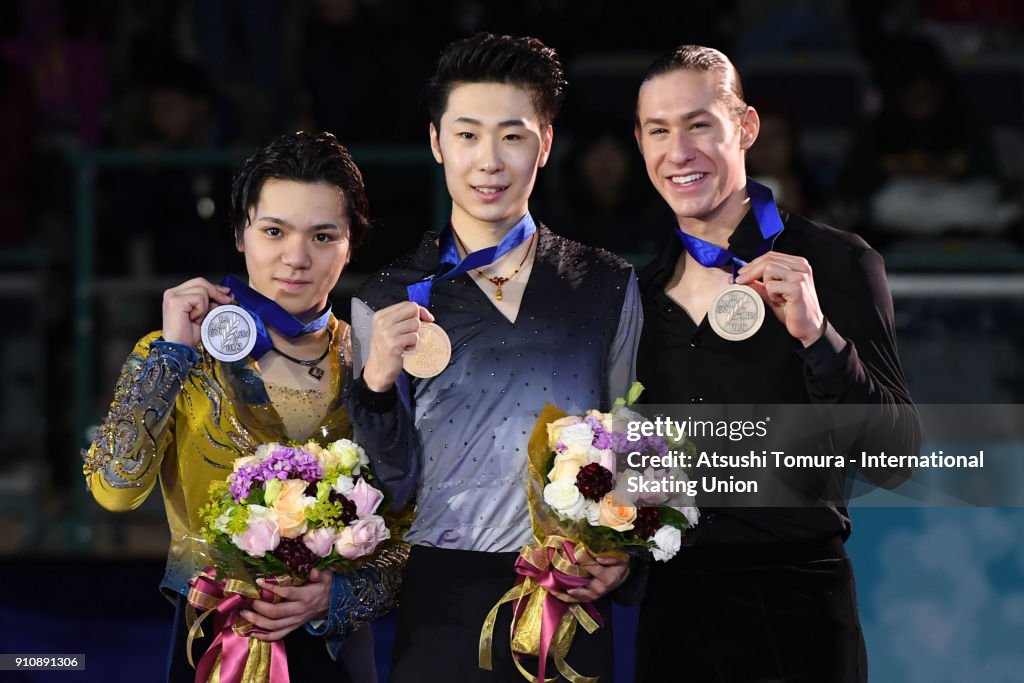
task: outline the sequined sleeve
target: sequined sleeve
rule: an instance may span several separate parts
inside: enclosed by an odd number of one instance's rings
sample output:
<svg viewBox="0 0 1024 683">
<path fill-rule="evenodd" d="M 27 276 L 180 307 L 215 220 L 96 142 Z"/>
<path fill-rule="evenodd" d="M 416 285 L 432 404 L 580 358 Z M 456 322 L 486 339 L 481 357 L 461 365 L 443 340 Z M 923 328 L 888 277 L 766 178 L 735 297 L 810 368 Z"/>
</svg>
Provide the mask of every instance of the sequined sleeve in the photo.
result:
<svg viewBox="0 0 1024 683">
<path fill-rule="evenodd" d="M 397 597 L 401 582 L 402 571 L 408 556 L 409 546 L 405 542 L 391 541 L 380 551 L 373 561 L 364 565 L 351 575 L 335 574 L 327 620 L 315 627 L 307 623 L 306 628 L 312 634 L 327 637 L 330 650 L 335 654 L 344 638 L 364 624 L 388 612 L 397 606 Z"/>
<path fill-rule="evenodd" d="M 624 295 L 617 330 L 609 351 L 606 394 L 605 399 L 610 406 L 617 398 L 624 397 L 636 378 L 636 358 L 640 335 L 643 324 L 643 310 L 636 275 L 631 270 Z"/>
<path fill-rule="evenodd" d="M 87 485 L 95 498 L 103 507 L 113 511 L 126 511 L 138 507 L 154 488 L 173 427 L 173 409 L 185 378 L 198 360 L 198 354 L 190 347 L 158 341 L 155 333 L 140 341 L 123 366 L 108 415 L 100 427 L 95 440 L 83 455 L 85 462 L 83 469 Z"/>
<path fill-rule="evenodd" d="M 355 439 L 367 452 L 379 481 L 392 500 L 392 509 L 399 510 L 413 499 L 419 470 L 420 444 L 414 423 L 410 397 L 400 397 L 396 387 L 381 393 L 368 390 L 361 376 L 369 351 L 372 323 L 374 312 L 366 303 L 357 298 L 352 298 L 353 371 L 357 379 L 350 386 L 346 399 L 346 405 L 354 427 Z"/>
</svg>

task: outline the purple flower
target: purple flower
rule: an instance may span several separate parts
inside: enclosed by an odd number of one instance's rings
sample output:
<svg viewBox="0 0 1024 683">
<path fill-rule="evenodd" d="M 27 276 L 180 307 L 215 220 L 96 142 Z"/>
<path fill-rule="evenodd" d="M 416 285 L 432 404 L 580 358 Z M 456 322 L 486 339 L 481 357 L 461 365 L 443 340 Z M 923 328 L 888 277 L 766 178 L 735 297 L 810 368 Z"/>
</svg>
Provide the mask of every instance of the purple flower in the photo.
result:
<svg viewBox="0 0 1024 683">
<path fill-rule="evenodd" d="M 250 493 L 254 483 L 261 484 L 275 478 L 282 480 L 299 479 L 312 483 L 323 479 L 323 470 L 315 456 L 299 448 L 283 446 L 274 449 L 268 457 L 262 461 L 245 465 L 235 472 L 231 479 L 230 490 L 234 501 L 238 503 L 246 499 Z"/>
<path fill-rule="evenodd" d="M 640 442 L 630 440 L 625 432 L 613 432 L 609 435 L 610 447 L 616 454 L 627 454 L 634 451 L 642 450 Z"/>
<path fill-rule="evenodd" d="M 612 443 L 610 433 L 604 429 L 602 421 L 595 417 L 588 417 L 584 420 L 592 429 L 594 433 L 592 444 L 595 448 L 602 449 L 610 448 Z"/>
<path fill-rule="evenodd" d="M 592 444 L 595 448 L 602 449 L 610 448 L 611 444 L 611 435 L 603 426 L 602 422 L 596 418 L 588 418 L 588 422 L 592 427 L 594 431 L 594 438 Z"/>
<path fill-rule="evenodd" d="M 652 435 L 645 438 L 644 450 L 652 451 L 658 455 L 663 456 L 668 455 L 669 449 L 668 445 L 663 438 L 657 435 Z"/>
</svg>

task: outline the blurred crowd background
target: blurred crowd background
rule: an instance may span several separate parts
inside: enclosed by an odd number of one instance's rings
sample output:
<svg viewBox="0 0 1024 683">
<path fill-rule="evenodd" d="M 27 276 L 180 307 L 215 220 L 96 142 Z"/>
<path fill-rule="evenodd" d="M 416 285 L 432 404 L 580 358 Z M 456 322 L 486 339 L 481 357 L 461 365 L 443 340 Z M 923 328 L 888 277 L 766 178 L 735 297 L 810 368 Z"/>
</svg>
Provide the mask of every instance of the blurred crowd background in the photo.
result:
<svg viewBox="0 0 1024 683">
<path fill-rule="evenodd" d="M 632 136 L 633 108 L 640 75 L 654 56 L 687 41 L 718 47 L 735 59 L 763 127 L 748 160 L 751 175 L 772 187 L 781 207 L 862 235 L 885 255 L 896 303 L 902 357 L 915 400 L 936 403 L 1024 403 L 1024 5 L 1016 0 L 726 0 L 705 3 L 539 0 L 503 3 L 463 0 L 2 0 L 0 14 L 0 286 L 5 322 L 0 329 L 0 557 L 163 558 L 167 541 L 159 495 L 131 515 L 116 517 L 98 509 L 84 490 L 79 453 L 108 406 L 117 372 L 137 337 L 159 327 L 162 290 L 198 273 L 215 280 L 244 267 L 233 247 L 226 211 L 231 174 L 252 150 L 287 130 L 329 130 L 350 147 L 366 178 L 375 225 L 369 243 L 357 253 L 334 296 L 336 314 L 347 318 L 348 296 L 361 279 L 444 221 L 448 206 L 442 177 L 429 153 L 421 89 L 445 43 L 479 30 L 534 35 L 560 50 L 570 83 L 549 166 L 542 171 L 532 206 L 534 215 L 564 235 L 623 254 L 641 267 L 671 235 L 673 218 L 650 186 Z"/>
</svg>

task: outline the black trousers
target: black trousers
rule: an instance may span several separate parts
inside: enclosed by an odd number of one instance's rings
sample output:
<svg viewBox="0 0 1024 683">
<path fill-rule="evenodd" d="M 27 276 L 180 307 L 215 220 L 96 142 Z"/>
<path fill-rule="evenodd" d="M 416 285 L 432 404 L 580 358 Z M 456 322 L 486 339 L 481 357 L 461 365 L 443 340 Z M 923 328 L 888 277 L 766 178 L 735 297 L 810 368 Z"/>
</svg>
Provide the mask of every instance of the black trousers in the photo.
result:
<svg viewBox="0 0 1024 683">
<path fill-rule="evenodd" d="M 391 678 L 392 683 L 406 683 L 446 681 L 493 683 L 497 682 L 522 683 L 523 679 L 515 667 L 509 645 L 509 634 L 512 604 L 503 604 L 494 629 L 492 671 L 479 669 L 478 648 L 481 628 L 490 609 L 515 584 L 514 562 L 518 553 L 488 553 L 413 546 L 403 576 Z M 567 658 L 567 663 L 582 675 L 600 675 L 602 683 L 612 683 L 614 676 L 611 606 L 605 598 L 595 603 L 603 618 L 604 626 L 591 635 L 579 627 Z M 521 661 L 530 673 L 536 674 L 536 658 L 524 657 Z M 546 676 L 550 677 L 558 673 L 549 659 Z"/>
<path fill-rule="evenodd" d="M 341 657 L 337 661 L 331 660 L 323 638 L 310 635 L 301 627 L 285 636 L 284 640 L 288 661 L 289 678 L 294 683 L 314 682 L 349 683 L 351 679 Z M 168 674 L 167 679 L 169 683 L 194 683 L 196 672 L 188 662 L 186 648 L 188 633 L 185 618 L 186 599 L 179 594 L 176 604 L 175 618 L 168 657 Z M 213 615 L 203 622 L 204 636 L 193 641 L 193 661 L 197 664 L 215 637 L 213 633 Z M 373 656 L 371 651 L 367 656 Z"/>
<path fill-rule="evenodd" d="M 866 652 L 857 610 L 854 577 L 840 538 L 821 543 L 729 546 L 698 546 L 684 549 L 669 563 L 652 563 L 647 593 L 641 609 L 637 648 L 637 683 L 660 683 L 683 680 L 699 683 L 865 683 L 867 679 Z"/>
</svg>

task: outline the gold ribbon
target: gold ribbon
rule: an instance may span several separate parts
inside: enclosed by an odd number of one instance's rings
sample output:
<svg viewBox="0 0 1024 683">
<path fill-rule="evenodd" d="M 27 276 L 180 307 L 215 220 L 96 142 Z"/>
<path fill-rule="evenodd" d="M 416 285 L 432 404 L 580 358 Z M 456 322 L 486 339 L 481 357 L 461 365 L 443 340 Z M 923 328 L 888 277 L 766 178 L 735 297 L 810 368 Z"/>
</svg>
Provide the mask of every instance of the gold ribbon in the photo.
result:
<svg viewBox="0 0 1024 683">
<path fill-rule="evenodd" d="M 255 584 L 239 579 L 222 580 L 223 586 L 223 597 L 219 597 L 191 588 L 188 595 L 189 609 L 186 614 L 186 622 L 189 627 L 187 642 L 187 654 L 189 664 L 195 669 L 192 652 L 192 645 L 195 638 L 204 636 L 201 624 L 212 614 L 216 614 L 217 608 L 224 599 L 236 594 L 251 599 L 260 599 L 260 590 Z M 240 617 L 231 627 L 237 636 L 246 637 L 254 628 L 253 624 Z M 214 574 L 203 571 L 198 576 L 213 581 L 219 581 Z M 205 610 L 202 614 L 197 616 L 196 607 Z M 219 661 L 214 671 L 219 673 Z M 250 646 L 250 654 L 252 650 L 252 640 Z"/>
<path fill-rule="evenodd" d="M 215 571 L 202 570 L 193 578 L 187 599 L 186 624 L 189 629 L 186 646 L 188 663 L 194 668 L 192 646 L 195 638 L 203 636 L 202 624 L 211 614 L 216 615 L 223 602 L 237 596 L 246 597 L 246 602 L 260 598 L 277 603 L 278 597 L 269 591 L 262 591 L 254 582 L 238 579 L 218 579 Z M 247 656 L 240 680 L 246 682 L 269 681 L 271 676 L 271 663 L 273 643 L 248 637 L 255 627 L 252 623 L 238 616 L 231 624 L 231 630 L 236 635 L 247 639 Z M 220 683 L 223 655 L 222 651 L 217 657 L 205 683 Z M 277 585 L 284 586 L 296 585 L 297 581 L 288 575 L 269 579 Z M 196 608 L 204 610 L 201 616 L 197 614 Z"/>
<path fill-rule="evenodd" d="M 493 650 L 493 633 L 498 612 L 503 604 L 514 602 L 509 638 L 514 663 L 521 675 L 531 683 L 539 683 L 539 678 L 526 670 L 519 660 L 518 654 L 539 656 L 542 624 L 545 604 L 549 591 L 538 583 L 533 576 L 524 575 L 518 584 L 505 593 L 492 608 L 485 619 L 479 642 L 478 662 L 481 669 L 492 670 Z M 573 642 L 578 624 L 588 633 L 594 633 L 600 626 L 581 604 L 571 604 L 561 618 L 550 644 L 548 653 L 560 674 L 572 683 L 597 683 L 600 678 L 580 675 L 565 660 Z M 523 547 L 517 565 L 528 563 L 539 575 L 552 570 L 572 576 L 583 577 L 587 573 L 568 557 L 563 546 L 567 539 L 560 536 L 550 536 L 542 545 L 532 544 Z M 554 683 L 558 677 L 545 678 L 546 683 Z M 582 552 L 582 545 L 575 544 L 575 552 Z"/>
</svg>

